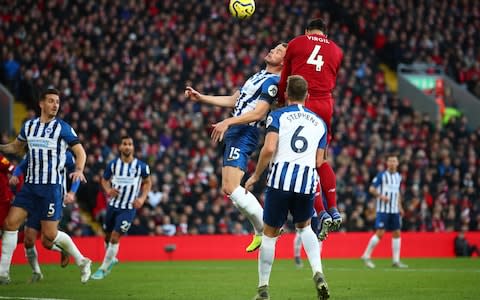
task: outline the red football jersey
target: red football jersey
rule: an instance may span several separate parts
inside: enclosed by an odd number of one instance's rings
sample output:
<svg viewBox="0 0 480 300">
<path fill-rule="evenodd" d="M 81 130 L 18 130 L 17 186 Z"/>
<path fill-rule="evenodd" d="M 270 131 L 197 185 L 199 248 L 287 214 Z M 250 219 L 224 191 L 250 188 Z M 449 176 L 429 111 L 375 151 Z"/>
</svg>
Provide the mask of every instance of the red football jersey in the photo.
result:
<svg viewBox="0 0 480 300">
<path fill-rule="evenodd" d="M 279 103 L 283 105 L 285 101 L 284 96 L 288 76 L 293 75 L 299 75 L 305 78 L 308 83 L 309 100 L 332 99 L 331 93 L 336 84 L 336 78 L 343 56 L 342 50 L 332 41 L 322 34 L 311 34 L 309 35 L 302 35 L 295 38 L 289 42 L 284 60 L 284 64 L 279 85 Z"/>
<path fill-rule="evenodd" d="M 11 164 L 8 159 L 1 155 L 0 156 L 0 202 L 10 202 L 13 196 L 13 194 L 10 189 L 8 175 L 9 174 L 13 171 L 14 167 L 15 166 Z"/>
</svg>

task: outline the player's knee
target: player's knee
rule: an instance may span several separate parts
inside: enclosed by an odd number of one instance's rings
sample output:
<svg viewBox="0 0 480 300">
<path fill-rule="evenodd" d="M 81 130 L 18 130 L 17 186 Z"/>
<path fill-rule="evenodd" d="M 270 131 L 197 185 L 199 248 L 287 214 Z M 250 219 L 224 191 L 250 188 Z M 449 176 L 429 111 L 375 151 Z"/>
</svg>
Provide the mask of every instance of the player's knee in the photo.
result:
<svg viewBox="0 0 480 300">
<path fill-rule="evenodd" d="M 13 218 L 9 216 L 5 219 L 3 229 L 5 231 L 16 231 L 20 227 L 20 223 L 15 219 L 17 218 Z"/>
<path fill-rule="evenodd" d="M 32 248 L 35 244 L 35 238 L 33 238 L 29 236 L 25 235 L 24 240 L 24 247 L 27 248 Z"/>
<path fill-rule="evenodd" d="M 233 193 L 237 186 L 235 186 L 230 182 L 227 181 L 222 184 L 222 192 L 227 195 L 229 196 L 230 195 Z"/>
</svg>

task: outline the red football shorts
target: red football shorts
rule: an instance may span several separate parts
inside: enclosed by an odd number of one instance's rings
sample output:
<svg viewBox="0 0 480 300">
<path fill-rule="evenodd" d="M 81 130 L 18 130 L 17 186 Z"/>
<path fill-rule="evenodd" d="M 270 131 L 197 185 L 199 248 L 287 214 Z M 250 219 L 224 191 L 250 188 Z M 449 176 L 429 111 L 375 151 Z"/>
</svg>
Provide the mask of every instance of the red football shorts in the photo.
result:
<svg viewBox="0 0 480 300">
<path fill-rule="evenodd" d="M 306 101 L 305 106 L 312 111 L 322 118 L 325 123 L 327 127 L 328 132 L 327 143 L 329 144 L 332 137 L 331 124 L 331 122 L 333 114 L 333 99 L 331 98 L 324 99 L 320 100 L 316 100 L 310 98 Z"/>
</svg>

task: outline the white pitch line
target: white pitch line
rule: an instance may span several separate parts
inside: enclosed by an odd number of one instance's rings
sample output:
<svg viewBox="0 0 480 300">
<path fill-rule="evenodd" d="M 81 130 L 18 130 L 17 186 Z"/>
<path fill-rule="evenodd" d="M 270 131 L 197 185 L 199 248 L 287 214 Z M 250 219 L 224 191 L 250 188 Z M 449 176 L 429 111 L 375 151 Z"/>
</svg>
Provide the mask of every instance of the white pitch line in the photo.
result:
<svg viewBox="0 0 480 300">
<path fill-rule="evenodd" d="M 0 299 L 13 299 L 30 300 L 72 300 L 70 299 L 52 298 L 38 298 L 26 297 L 6 296 L 0 296 Z"/>
<path fill-rule="evenodd" d="M 480 272 L 480 269 L 460 269 L 434 268 L 430 269 L 409 268 L 401 269 L 391 267 L 393 268 L 376 268 L 376 271 L 377 270 L 391 272 L 399 272 L 397 271 L 406 272 L 424 272 L 428 273 L 443 272 L 448 273 L 452 272 L 461 273 L 476 273 Z M 375 269 L 373 270 L 366 268 L 352 268 L 332 267 L 326 267 L 324 268 L 328 270 L 341 271 L 349 271 L 347 272 L 356 271 L 374 271 Z"/>
</svg>

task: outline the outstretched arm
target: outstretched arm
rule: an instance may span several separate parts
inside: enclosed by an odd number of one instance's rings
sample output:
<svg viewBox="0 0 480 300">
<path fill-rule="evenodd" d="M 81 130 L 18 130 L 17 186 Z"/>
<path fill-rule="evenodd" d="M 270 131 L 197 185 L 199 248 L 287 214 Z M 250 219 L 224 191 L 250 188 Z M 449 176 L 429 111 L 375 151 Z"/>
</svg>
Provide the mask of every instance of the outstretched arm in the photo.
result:
<svg viewBox="0 0 480 300">
<path fill-rule="evenodd" d="M 268 166 L 271 160 L 277 149 L 279 136 L 278 132 L 272 132 L 268 132 L 265 138 L 264 146 L 262 147 L 257 164 L 256 168 L 254 172 L 246 182 L 245 187 L 246 190 L 252 190 L 254 185 L 259 179 L 261 175 Z"/>
<path fill-rule="evenodd" d="M 0 152 L 8 154 L 19 154 L 23 153 L 26 142 L 22 141 L 17 138 L 12 142 L 7 144 L 1 145 L 0 146 Z"/>
<path fill-rule="evenodd" d="M 231 117 L 224 120 L 218 123 L 212 125 L 213 129 L 212 134 L 212 140 L 215 142 L 223 140 L 223 137 L 228 128 L 233 125 L 246 124 L 257 121 L 262 120 L 268 112 L 270 108 L 270 104 L 266 101 L 259 101 L 256 106 L 255 109 L 239 116 Z"/>
<path fill-rule="evenodd" d="M 217 96 L 205 95 L 200 93 L 188 85 L 185 90 L 185 96 L 193 101 L 197 101 L 217 106 L 226 107 L 234 107 L 237 100 L 240 94 L 238 90 L 232 95 L 228 96 Z"/>
</svg>

